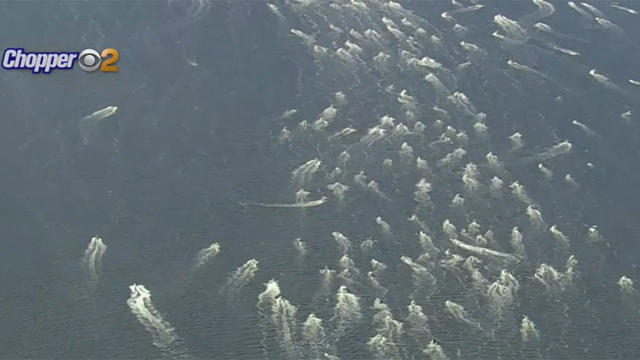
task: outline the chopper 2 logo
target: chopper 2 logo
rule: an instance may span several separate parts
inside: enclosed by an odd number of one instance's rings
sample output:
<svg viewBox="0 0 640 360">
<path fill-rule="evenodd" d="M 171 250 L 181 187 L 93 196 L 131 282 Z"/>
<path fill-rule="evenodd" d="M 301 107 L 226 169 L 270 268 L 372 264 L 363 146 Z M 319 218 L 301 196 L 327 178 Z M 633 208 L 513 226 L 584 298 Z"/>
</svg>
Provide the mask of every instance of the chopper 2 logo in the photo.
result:
<svg viewBox="0 0 640 360">
<path fill-rule="evenodd" d="M 81 69 L 87 72 L 93 72 L 97 70 L 101 72 L 119 72 L 119 67 L 115 64 L 119 58 L 119 51 L 113 48 L 106 48 L 100 53 L 93 49 L 85 49 L 80 52 L 30 52 L 26 51 L 22 48 L 6 48 L 2 58 L 2 67 L 7 70 L 18 70 L 25 69 L 30 70 L 34 73 L 49 73 L 53 70 L 69 70 L 73 68 L 75 61 Z"/>
</svg>

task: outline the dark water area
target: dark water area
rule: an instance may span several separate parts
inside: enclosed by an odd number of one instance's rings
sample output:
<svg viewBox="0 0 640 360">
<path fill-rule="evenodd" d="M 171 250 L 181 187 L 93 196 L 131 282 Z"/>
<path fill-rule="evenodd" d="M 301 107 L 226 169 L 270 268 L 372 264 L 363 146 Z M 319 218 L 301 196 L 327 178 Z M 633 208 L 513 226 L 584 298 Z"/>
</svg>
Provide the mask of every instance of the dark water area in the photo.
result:
<svg viewBox="0 0 640 360">
<path fill-rule="evenodd" d="M 639 88 L 627 80 L 640 80 L 640 16 L 609 7 L 612 3 L 639 9 L 636 2 L 592 2 L 623 34 L 586 20 L 564 2 L 553 2 L 555 13 L 543 19 L 557 34 L 546 34 L 527 25 L 528 40 L 517 44 L 499 40 L 491 32 L 506 33 L 495 21 L 496 13 L 518 21 L 538 9 L 532 2 L 483 2 L 481 10 L 454 12 L 478 2 L 403 1 L 401 10 L 385 2 L 293 1 L 264 2 L 263 1 L 6 1 L 0 3 L 0 45 L 36 51 L 74 51 L 114 47 L 120 52 L 119 73 L 87 73 L 77 68 L 38 75 L 25 70 L 0 70 L 0 175 L 0 358 L 61 359 L 112 358 L 281 359 L 439 359 L 422 352 L 435 340 L 448 358 L 631 359 L 640 357 L 640 295 L 616 284 L 622 275 L 638 280 L 640 186 Z M 522 231 L 526 253 L 514 264 L 453 246 L 442 224 L 450 218 L 462 242 L 515 255 L 510 239 L 514 225 Z M 502 309 L 487 289 L 504 271 L 519 281 L 514 302 Z M 545 220 L 545 228 L 536 230 L 509 184 L 520 182 Z M 387 127 L 383 139 L 368 143 L 363 138 L 387 114 L 413 131 L 400 137 Z M 308 209 L 243 205 L 243 201 L 293 205 L 300 187 L 309 192 L 308 201 L 328 197 L 327 204 Z M 152 295 L 146 320 L 128 305 L 131 284 L 142 284 Z M 95 279 L 91 278 L 84 251 L 95 235 L 107 246 Z M 533 276 L 543 262 L 559 271 L 561 291 Z M 252 258 L 259 267 L 233 295 L 228 290 L 242 281 L 229 275 Z M 358 315 L 341 323 L 341 314 L 354 309 L 338 300 L 342 285 L 359 299 Z M 115 105 L 118 113 L 94 123 L 84 135 L 80 124 L 91 112 Z M 321 160 L 320 169 L 298 186 L 292 172 L 311 159 Z M 275 278 L 281 293 L 272 308 L 258 302 L 266 283 Z M 412 300 L 421 306 L 429 323 L 418 330 L 408 319 L 407 307 Z M 480 189 L 469 192 L 461 180 L 470 161 L 478 166 Z M 417 206 L 415 191 L 421 177 L 432 185 L 430 206 Z M 525 315 L 535 323 L 540 338 L 523 341 L 520 322 Z M 323 334 L 317 344 L 310 340 L 308 320 L 311 313 L 322 320 Z M 435 58 L 442 68 L 410 66 L 407 56 Z M 213 243 L 219 243 L 221 252 L 198 267 L 198 254 Z M 313 128 L 329 105 L 339 109 L 325 130 Z M 450 166 L 437 164 L 457 147 L 466 149 L 466 157 Z M 479 265 L 443 265 L 453 254 L 480 259 Z M 555 224 L 572 242 L 568 250 L 558 245 L 548 227 Z M 417 241 L 420 230 L 430 235 L 439 252 L 429 254 Z M 449 97 L 443 97 L 423 77 L 434 73 L 447 87 Z M 475 110 L 471 113 L 451 101 L 453 92 L 465 93 Z M 489 241 L 461 234 L 476 219 Z M 355 180 L 361 170 L 379 185 L 382 196 Z M 327 186 L 336 181 L 351 187 L 343 202 Z M 415 120 L 398 98 L 404 89 L 413 97 Z M 340 250 L 332 232 L 340 232 L 352 241 L 349 251 Z M 572 151 L 549 157 L 550 148 L 567 139 Z M 486 163 L 486 153 L 497 154 L 505 167 L 499 172 Z M 498 174 L 504 181 L 502 195 L 492 195 L 489 183 Z M 572 279 L 566 266 L 569 255 L 576 256 L 579 275 Z M 487 139 L 474 130 L 481 112 L 486 115 Z M 466 318 L 444 308 L 445 300 L 464 306 Z M 157 335 L 170 328 L 175 340 L 158 347 Z M 377 316 L 376 297 L 387 305 L 393 317 Z M 588 74 L 594 68 L 617 87 L 606 86 Z M 458 30 L 440 15 L 446 10 L 467 30 Z M 484 53 L 473 54 L 461 48 L 460 41 L 477 45 Z M 330 137 L 348 125 L 357 130 L 354 136 Z M 414 149 L 409 163 L 399 150 L 405 141 Z M 456 193 L 466 198 L 463 210 L 449 204 Z M 603 240 L 591 242 L 587 230 L 595 224 Z M 507 60 L 526 65 L 538 73 L 513 70 Z M 509 137 L 521 132 L 525 146 L 517 150 Z M 327 286 L 319 271 L 326 268 L 336 271 Z M 559 53 L 552 45 L 581 52 L 578 57 Z M 415 168 L 417 156 L 428 161 L 428 172 Z M 440 145 L 441 134 L 451 132 L 462 135 Z M 376 29 L 381 41 L 367 40 L 367 29 Z M 404 323 L 400 336 L 392 331 L 393 319 Z M 416 120 L 425 125 L 424 136 L 413 132 Z M 391 55 L 385 66 L 373 58 L 381 53 Z M 292 242 L 298 237 L 305 243 L 306 256 Z M 554 175 L 547 179 L 537 167 L 540 162 Z M 313 36 L 311 41 L 291 33 L 291 28 Z M 370 260 L 386 264 L 379 276 Z M 339 156 L 345 150 L 352 158 L 342 166 Z M 342 59 L 339 48 L 351 54 L 353 62 Z M 384 159 L 393 159 L 392 171 L 382 166 Z M 426 226 L 407 221 L 414 213 Z M 486 278 L 482 289 L 473 268 Z M 384 233 L 382 219 L 391 225 L 392 233 Z M 574 119 L 588 127 L 588 132 L 570 122 Z M 291 131 L 290 139 L 283 139 L 283 128 Z M 347 95 L 342 104 L 335 92 Z M 289 108 L 298 113 L 281 116 Z"/>
</svg>

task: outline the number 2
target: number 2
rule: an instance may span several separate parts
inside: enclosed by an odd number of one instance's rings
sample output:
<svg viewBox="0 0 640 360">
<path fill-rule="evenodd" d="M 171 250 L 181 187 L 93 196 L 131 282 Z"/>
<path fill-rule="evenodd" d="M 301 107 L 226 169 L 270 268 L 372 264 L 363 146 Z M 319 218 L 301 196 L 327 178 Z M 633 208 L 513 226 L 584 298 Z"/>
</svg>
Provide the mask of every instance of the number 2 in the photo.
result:
<svg viewBox="0 0 640 360">
<path fill-rule="evenodd" d="M 119 58 L 119 54 L 117 50 L 113 48 L 107 48 L 102 51 L 101 57 L 106 59 L 101 63 L 100 71 L 105 72 L 119 72 L 119 67 L 113 64 L 117 62 Z"/>
</svg>

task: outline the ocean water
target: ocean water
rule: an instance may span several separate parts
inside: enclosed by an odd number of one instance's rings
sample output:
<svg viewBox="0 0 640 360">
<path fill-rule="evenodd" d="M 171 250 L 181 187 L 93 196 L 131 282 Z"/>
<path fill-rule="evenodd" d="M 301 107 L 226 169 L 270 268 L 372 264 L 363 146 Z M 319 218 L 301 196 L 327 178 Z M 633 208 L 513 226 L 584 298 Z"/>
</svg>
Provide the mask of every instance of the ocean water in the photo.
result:
<svg viewBox="0 0 640 360">
<path fill-rule="evenodd" d="M 117 48 L 119 73 L 86 73 L 78 69 L 41 74 L 2 69 L 0 148 L 0 359 L 146 359 L 639 359 L 640 297 L 632 283 L 638 279 L 639 194 L 640 13 L 637 2 L 491 1 L 196 1 L 7 1 L 0 3 L 0 45 L 38 51 Z M 118 106 L 114 115 L 98 119 L 91 114 L 108 106 Z"/>
</svg>

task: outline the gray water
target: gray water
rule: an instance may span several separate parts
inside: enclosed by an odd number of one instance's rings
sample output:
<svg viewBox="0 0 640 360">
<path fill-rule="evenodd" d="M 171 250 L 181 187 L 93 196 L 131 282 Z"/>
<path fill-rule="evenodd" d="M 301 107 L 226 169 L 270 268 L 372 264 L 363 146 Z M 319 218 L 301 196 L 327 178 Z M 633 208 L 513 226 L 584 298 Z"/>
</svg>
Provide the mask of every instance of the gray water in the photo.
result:
<svg viewBox="0 0 640 360">
<path fill-rule="evenodd" d="M 590 1 L 595 10 L 576 2 L 582 14 L 564 2 L 551 2 L 554 11 L 543 18 L 534 2 L 480 1 L 278 1 L 197 1 L 8 1 L 0 3 L 0 45 L 38 51 L 59 51 L 114 47 L 120 52 L 119 73 L 86 73 L 78 69 L 41 74 L 3 69 L 0 73 L 0 165 L 0 358 L 387 359 L 439 359 L 423 350 L 439 348 L 448 359 L 631 359 L 640 357 L 640 297 L 633 287 L 616 284 L 623 275 L 637 282 L 640 130 L 638 123 L 640 88 L 628 80 L 640 81 L 640 16 L 610 5 L 640 10 L 637 2 Z M 308 192 L 307 202 L 327 196 L 327 203 L 311 208 L 255 206 L 260 204 L 295 204 L 300 188 Z M 84 252 L 95 235 L 107 246 L 94 269 Z M 137 307 L 127 303 L 133 283 L 146 287 L 152 299 Z M 81 119 L 107 106 L 118 106 L 117 113 L 89 126 Z M 408 320 L 410 302 L 421 306 L 426 322 Z M 319 161 L 318 169 L 296 177 L 293 171 L 314 158 Z M 533 276 L 543 263 L 556 269 L 557 279 Z M 523 315 L 534 323 L 538 335 L 522 336 Z M 537 226 L 525 212 L 529 205 L 540 211 L 545 223 Z M 503 254 L 496 256 L 456 246 L 450 239 Z M 199 254 L 215 242 L 220 252 L 198 264 Z M 524 253 L 510 240 L 514 226 L 522 233 Z M 349 187 L 343 199 L 326 186 L 337 182 Z M 281 295 L 268 296 L 266 283 L 275 279 Z M 422 178 L 431 185 L 431 193 L 414 194 Z M 529 199 L 513 195 L 511 184 L 521 184 Z M 512 20 L 521 30 L 508 31 L 498 14 Z M 441 64 L 435 68 L 417 64 L 425 55 Z M 438 89 L 423 78 L 431 72 L 445 87 Z M 466 309 L 462 317 L 446 307 L 447 300 Z M 233 272 L 253 258 L 256 272 L 244 271 Z M 349 237 L 350 248 L 341 247 L 333 232 Z M 570 152 L 552 150 L 565 139 L 572 144 Z M 459 160 L 443 161 L 458 148 L 466 151 Z M 419 232 L 431 237 L 433 246 L 420 246 Z M 503 165 L 492 167 L 485 156 L 491 151 Z M 357 131 L 351 135 L 331 137 L 348 125 Z M 503 179 L 503 189 L 491 190 L 492 177 Z M 323 282 L 322 268 L 336 271 L 330 281 Z M 535 29 L 535 22 L 547 23 L 555 33 Z M 519 149 L 509 138 L 520 132 L 523 144 Z M 610 80 L 605 83 L 588 74 L 593 69 Z M 462 206 L 450 205 L 456 193 L 465 200 Z M 307 319 L 312 313 L 322 321 L 322 329 Z M 530 71 L 510 67 L 508 60 L 526 66 Z M 378 138 L 366 137 L 370 129 L 384 133 Z M 538 163 L 553 172 L 549 178 L 539 170 Z M 362 187 L 356 177 L 362 170 L 367 179 Z M 345 294 L 359 306 L 338 301 Z M 455 232 L 444 229 L 445 219 L 456 227 Z M 552 224 L 569 240 L 553 235 Z M 455 105 L 462 93 L 469 101 Z M 299 237 L 305 253 L 293 244 Z M 470 51 L 460 41 L 478 46 Z M 373 179 L 379 188 L 366 187 Z"/>
</svg>

